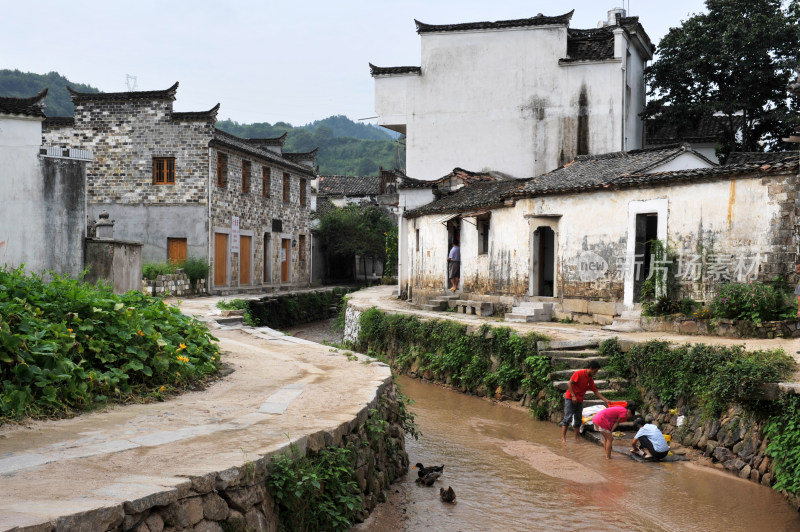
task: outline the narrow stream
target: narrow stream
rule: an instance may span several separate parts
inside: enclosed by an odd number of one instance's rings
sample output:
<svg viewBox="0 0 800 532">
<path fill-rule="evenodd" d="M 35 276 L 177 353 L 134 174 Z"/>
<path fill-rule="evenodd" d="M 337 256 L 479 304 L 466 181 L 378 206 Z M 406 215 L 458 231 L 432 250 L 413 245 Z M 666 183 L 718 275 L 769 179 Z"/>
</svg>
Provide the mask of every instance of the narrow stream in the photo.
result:
<svg viewBox="0 0 800 532">
<path fill-rule="evenodd" d="M 415 485 L 416 471 L 412 471 L 401 481 L 392 486 L 392 498 L 380 516 L 383 523 L 371 522 L 366 530 L 448 531 L 541 530 L 726 531 L 800 531 L 800 517 L 777 492 L 712 469 L 684 463 L 649 464 L 635 462 L 620 455 L 607 462 L 600 446 L 587 441 L 560 443 L 558 426 L 532 419 L 526 412 L 502 406 L 405 377 L 398 378 L 403 391 L 416 402 L 412 407 L 423 435 L 418 441 L 406 438 L 411 464 L 445 465 L 444 474 L 432 489 Z M 440 502 L 438 488 L 452 486 L 458 498 L 455 506 Z"/>
</svg>

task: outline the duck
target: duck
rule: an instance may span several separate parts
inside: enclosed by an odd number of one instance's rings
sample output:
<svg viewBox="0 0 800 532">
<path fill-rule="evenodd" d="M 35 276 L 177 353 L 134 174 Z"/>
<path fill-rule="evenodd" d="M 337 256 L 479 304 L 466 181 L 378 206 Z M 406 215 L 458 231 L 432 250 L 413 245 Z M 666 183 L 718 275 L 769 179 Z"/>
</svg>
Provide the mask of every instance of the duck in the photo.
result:
<svg viewBox="0 0 800 532">
<path fill-rule="evenodd" d="M 444 472 L 443 471 L 444 465 L 436 466 L 424 467 L 422 463 L 417 463 L 412 469 L 418 469 L 418 477 L 422 478 L 431 473 L 435 472 L 440 474 Z"/>
<path fill-rule="evenodd" d="M 418 477 L 415 482 L 422 485 L 429 487 L 433 485 L 434 483 L 442 474 L 441 472 L 433 471 L 423 476 Z"/>
<path fill-rule="evenodd" d="M 448 486 L 447 490 L 440 488 L 440 498 L 442 502 L 451 503 L 456 503 L 456 496 L 454 491 L 452 487 Z"/>
</svg>

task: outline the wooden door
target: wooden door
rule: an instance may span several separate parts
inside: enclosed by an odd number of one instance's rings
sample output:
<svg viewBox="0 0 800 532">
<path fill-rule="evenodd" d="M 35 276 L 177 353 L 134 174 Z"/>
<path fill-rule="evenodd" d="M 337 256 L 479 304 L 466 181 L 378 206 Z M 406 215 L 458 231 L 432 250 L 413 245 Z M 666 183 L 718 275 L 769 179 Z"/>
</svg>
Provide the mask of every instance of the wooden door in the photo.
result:
<svg viewBox="0 0 800 532">
<path fill-rule="evenodd" d="M 240 236 L 240 246 L 239 259 L 240 257 L 239 282 L 240 285 L 247 285 L 251 284 L 251 243 L 252 237 L 248 236 Z"/>
<path fill-rule="evenodd" d="M 291 241 L 290 239 L 282 239 L 281 244 L 281 282 L 285 283 L 290 281 L 290 263 Z"/>
<path fill-rule="evenodd" d="M 272 254 L 270 236 L 268 233 L 265 233 L 263 243 L 263 254 L 264 258 L 263 263 L 263 283 L 272 283 L 272 266 L 271 262 L 272 258 Z"/>
<path fill-rule="evenodd" d="M 214 286 L 223 286 L 227 284 L 227 262 L 228 240 L 228 235 L 223 233 L 215 233 L 214 244 Z"/>
<path fill-rule="evenodd" d="M 168 259 L 171 264 L 181 264 L 187 260 L 187 238 L 168 238 Z"/>
</svg>

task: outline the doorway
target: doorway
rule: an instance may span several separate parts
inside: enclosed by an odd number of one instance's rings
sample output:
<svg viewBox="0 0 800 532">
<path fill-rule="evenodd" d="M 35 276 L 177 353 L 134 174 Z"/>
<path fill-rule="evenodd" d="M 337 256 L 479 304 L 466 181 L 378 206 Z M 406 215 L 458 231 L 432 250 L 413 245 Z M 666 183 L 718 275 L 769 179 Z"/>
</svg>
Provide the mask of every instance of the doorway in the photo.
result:
<svg viewBox="0 0 800 532">
<path fill-rule="evenodd" d="M 534 232 L 532 273 L 533 281 L 533 296 L 554 297 L 555 248 L 555 234 L 552 228 L 545 226 L 539 226 Z"/>
<path fill-rule="evenodd" d="M 224 233 L 215 233 L 214 242 L 214 286 L 223 286 L 227 284 L 227 261 L 228 239 L 228 235 Z"/>
<path fill-rule="evenodd" d="M 286 283 L 290 282 L 290 268 L 291 246 L 291 239 L 281 239 L 281 254 L 280 258 L 281 266 L 281 282 Z"/>
<path fill-rule="evenodd" d="M 263 283 L 268 284 L 272 282 L 272 260 L 271 239 L 271 235 L 268 233 L 264 233 L 263 242 Z"/>
<path fill-rule="evenodd" d="M 636 214 L 635 227 L 635 248 L 634 246 L 635 259 L 634 263 L 633 298 L 634 303 L 640 302 L 641 298 L 641 290 L 645 280 L 649 277 L 652 266 L 652 241 L 658 239 L 657 229 L 658 229 L 658 213 L 640 213 Z"/>
<path fill-rule="evenodd" d="M 251 260 L 252 238 L 251 236 L 240 235 L 240 241 L 239 264 L 240 265 L 239 278 L 239 285 L 247 285 L 251 284 Z"/>
<path fill-rule="evenodd" d="M 461 238 L 459 221 L 457 218 L 448 220 L 446 225 L 447 231 L 447 242 L 448 258 L 454 244 L 457 242 L 459 243 L 459 257 L 460 259 L 461 241 L 460 243 Z M 445 272 L 444 287 L 446 291 L 451 287 L 451 283 L 449 279 L 449 262 L 445 261 Z"/>
</svg>

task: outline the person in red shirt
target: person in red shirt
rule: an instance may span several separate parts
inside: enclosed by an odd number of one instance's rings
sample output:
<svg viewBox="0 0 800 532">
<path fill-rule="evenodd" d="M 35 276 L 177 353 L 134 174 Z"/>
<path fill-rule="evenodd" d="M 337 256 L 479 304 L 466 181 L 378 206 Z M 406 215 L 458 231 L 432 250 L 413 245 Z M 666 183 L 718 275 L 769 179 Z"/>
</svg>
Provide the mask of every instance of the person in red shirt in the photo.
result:
<svg viewBox="0 0 800 532">
<path fill-rule="evenodd" d="M 620 406 L 613 406 L 605 409 L 594 415 L 592 422 L 596 429 L 603 435 L 606 458 L 611 460 L 611 454 L 613 443 L 613 433 L 617 428 L 620 422 L 633 419 L 635 414 L 635 405 L 629 402 L 626 407 Z"/>
<path fill-rule="evenodd" d="M 572 422 L 574 428 L 575 440 L 579 441 L 580 436 L 579 432 L 582 421 L 583 400 L 587 390 L 593 391 L 598 398 L 608 405 L 608 401 L 603 395 L 599 393 L 593 379 L 601 367 L 597 361 L 593 360 L 589 362 L 587 369 L 577 370 L 573 373 L 568 383 L 568 389 L 565 395 L 564 417 L 560 424 L 561 426 L 561 439 L 563 443 L 566 443 L 567 426 Z"/>
</svg>

